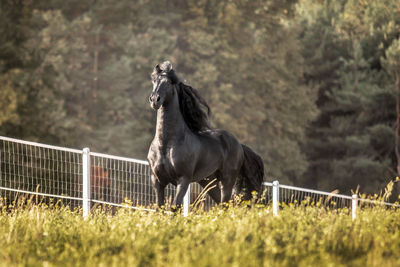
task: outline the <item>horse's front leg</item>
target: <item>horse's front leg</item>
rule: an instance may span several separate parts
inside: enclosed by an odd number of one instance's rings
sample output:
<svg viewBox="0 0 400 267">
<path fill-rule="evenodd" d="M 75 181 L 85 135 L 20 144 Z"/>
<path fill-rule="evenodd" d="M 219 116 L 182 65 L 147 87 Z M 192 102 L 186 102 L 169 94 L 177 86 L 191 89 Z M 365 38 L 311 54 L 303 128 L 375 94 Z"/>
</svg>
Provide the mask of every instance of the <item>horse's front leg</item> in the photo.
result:
<svg viewBox="0 0 400 267">
<path fill-rule="evenodd" d="M 165 185 L 162 185 L 156 177 L 155 177 L 152 173 L 151 178 L 152 185 L 156 193 L 156 200 L 158 208 L 160 208 L 163 206 L 164 206 L 165 201 L 165 197 L 164 193 Z"/>
<path fill-rule="evenodd" d="M 190 179 L 186 177 L 181 177 L 178 181 L 177 185 L 176 194 L 173 203 L 173 207 L 177 210 L 179 210 L 181 208 L 183 201 L 183 199 L 187 191 L 188 187 L 190 183 Z"/>
</svg>

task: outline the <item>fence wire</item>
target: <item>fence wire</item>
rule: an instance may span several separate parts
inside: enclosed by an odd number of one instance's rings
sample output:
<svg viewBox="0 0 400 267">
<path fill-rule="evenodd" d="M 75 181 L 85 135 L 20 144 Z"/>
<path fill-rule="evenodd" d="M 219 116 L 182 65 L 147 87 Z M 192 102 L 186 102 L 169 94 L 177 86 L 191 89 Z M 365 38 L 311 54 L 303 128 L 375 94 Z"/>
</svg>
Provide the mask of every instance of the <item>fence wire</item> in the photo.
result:
<svg viewBox="0 0 400 267">
<path fill-rule="evenodd" d="M 260 201 L 263 204 L 267 205 L 272 203 L 272 182 L 270 186 L 269 187 L 269 183 L 264 183 Z"/>
<path fill-rule="evenodd" d="M 279 196 L 278 200 L 281 205 L 290 204 L 301 205 L 299 204 L 312 205 L 319 205 L 327 207 L 342 209 L 343 208 L 352 208 L 352 196 L 344 195 L 333 192 L 330 193 L 321 191 L 279 184 L 278 186 L 279 190 Z M 355 200 L 359 203 L 358 205 L 363 207 L 367 206 L 371 206 L 383 205 L 387 207 L 400 208 L 400 205 L 381 201 L 356 197 Z M 262 200 L 264 204 L 268 204 L 272 203 L 272 193 L 273 183 L 267 182 L 263 183 L 264 188 L 264 192 Z"/>
<path fill-rule="evenodd" d="M 322 205 L 327 207 L 338 208 L 347 208 L 351 207 L 352 196 L 343 195 L 332 192 L 332 193 L 309 189 L 302 188 L 291 186 L 283 185 L 279 185 L 279 196 L 278 200 L 281 205 L 286 204 L 293 204 L 298 205 L 302 204 L 309 205 Z M 263 194 L 264 198 L 264 203 L 272 203 L 272 193 L 273 183 L 265 182 L 263 184 L 265 189 Z"/>
<path fill-rule="evenodd" d="M 351 197 L 347 196 L 339 196 L 335 194 L 323 194 L 316 192 L 295 189 L 293 188 L 288 188 L 284 186 L 279 186 L 279 202 L 287 204 L 291 203 L 298 204 L 305 204 L 314 205 L 319 204 L 324 206 L 328 206 L 334 208 L 340 208 L 351 207 Z"/>
<path fill-rule="evenodd" d="M 9 204 L 18 197 L 25 195 L 29 197 L 35 195 L 46 201 L 50 199 L 60 200 L 73 208 L 82 206 L 83 196 L 82 150 L 72 149 L 31 142 L 0 136 L 0 196 L 7 199 Z M 90 151 L 90 199 L 92 203 L 104 204 L 116 206 L 128 201 L 135 207 L 141 206 L 150 207 L 155 203 L 155 193 L 151 185 L 149 164 L 144 161 L 98 153 Z M 170 184 L 165 188 L 165 193 L 167 205 L 173 202 L 176 191 L 175 185 Z M 195 201 L 202 190 L 200 185 L 193 183 L 191 187 L 191 204 Z M 203 208 L 207 209 L 216 204 L 208 195 L 201 204 Z"/>
<path fill-rule="evenodd" d="M 114 205 L 129 201 L 135 206 L 144 206 L 148 207 L 152 205 L 156 202 L 155 198 L 155 194 L 151 184 L 150 175 L 150 169 L 148 163 L 144 161 L 91 152 L 91 200 L 95 203 L 102 203 Z M 165 194 L 168 202 L 172 202 L 175 191 L 174 185 L 168 185 Z"/>
<path fill-rule="evenodd" d="M 72 149 L 24 141 L 0 136 L 0 197 L 6 197 L 10 204 L 15 198 L 22 195 L 32 196 L 39 196 L 44 202 L 52 198 L 59 200 L 73 208 L 83 205 L 83 179 L 82 150 Z M 145 161 L 91 152 L 90 153 L 90 199 L 93 204 L 104 204 L 118 206 L 128 200 L 135 207 L 151 207 L 155 202 L 155 193 L 151 185 L 149 164 Z M 278 201 L 282 204 L 320 204 L 334 208 L 351 208 L 352 197 L 338 194 L 284 185 L 278 185 L 279 196 Z M 272 201 L 273 183 L 263 182 L 264 188 L 262 196 L 262 202 L 269 205 Z M 203 189 L 198 183 L 192 183 L 190 194 L 191 204 L 195 203 Z M 198 208 L 207 210 L 216 204 L 207 194 L 201 201 L 196 202 Z M 371 200 L 357 198 L 361 206 L 383 204 L 387 206 L 400 207 L 399 205 Z M 173 202 L 176 191 L 176 187 L 170 184 L 165 189 L 167 205 Z"/>
<path fill-rule="evenodd" d="M 15 142 L 15 140 L 7 138 L 0 138 L 0 193 L 10 201 L 14 200 L 16 196 L 31 194 L 43 197 L 51 197 L 61 199 L 64 203 L 73 207 L 79 206 L 82 199 L 82 191 L 78 189 L 82 188 L 82 172 L 81 151 L 70 149 L 62 149 L 55 147 L 45 145 L 41 146 L 35 143 L 27 142 Z"/>
</svg>

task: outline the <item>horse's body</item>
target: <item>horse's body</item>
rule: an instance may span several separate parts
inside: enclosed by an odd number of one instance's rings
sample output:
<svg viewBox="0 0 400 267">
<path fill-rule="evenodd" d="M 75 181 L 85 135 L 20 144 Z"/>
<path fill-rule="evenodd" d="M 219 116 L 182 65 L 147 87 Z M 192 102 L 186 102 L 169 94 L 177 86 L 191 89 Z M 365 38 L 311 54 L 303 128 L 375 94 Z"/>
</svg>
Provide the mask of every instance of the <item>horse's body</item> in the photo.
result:
<svg viewBox="0 0 400 267">
<path fill-rule="evenodd" d="M 204 187 L 211 181 L 216 178 L 220 185 L 215 187 L 209 191 L 210 196 L 217 202 L 226 202 L 231 199 L 233 190 L 237 194 L 254 190 L 260 192 L 263 175 L 263 165 L 260 157 L 247 147 L 241 145 L 233 135 L 226 131 L 209 128 L 207 115 L 200 107 L 200 103 L 209 109 L 205 102 L 194 89 L 178 80 L 169 62 L 165 62 L 159 68 L 158 64 L 153 73 L 153 91 L 150 97 L 151 106 L 157 110 L 157 120 L 156 133 L 149 150 L 148 157 L 152 173 L 152 182 L 157 194 L 157 204 L 161 207 L 164 203 L 164 189 L 170 183 L 177 185 L 177 192 L 173 204 L 177 206 L 181 205 L 189 184 L 193 182 L 197 182 Z M 251 173 L 254 177 L 246 177 Z"/>
</svg>

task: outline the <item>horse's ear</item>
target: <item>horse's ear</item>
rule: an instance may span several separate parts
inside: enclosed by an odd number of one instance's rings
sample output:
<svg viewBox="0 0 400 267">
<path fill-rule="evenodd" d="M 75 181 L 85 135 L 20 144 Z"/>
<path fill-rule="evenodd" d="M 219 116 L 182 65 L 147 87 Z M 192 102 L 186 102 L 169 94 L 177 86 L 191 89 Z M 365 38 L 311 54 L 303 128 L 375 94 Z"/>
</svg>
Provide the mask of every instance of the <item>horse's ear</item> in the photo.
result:
<svg viewBox="0 0 400 267">
<path fill-rule="evenodd" d="M 154 68 L 154 71 L 159 74 L 159 72 L 160 74 L 162 70 L 161 69 L 158 63 Z"/>
</svg>

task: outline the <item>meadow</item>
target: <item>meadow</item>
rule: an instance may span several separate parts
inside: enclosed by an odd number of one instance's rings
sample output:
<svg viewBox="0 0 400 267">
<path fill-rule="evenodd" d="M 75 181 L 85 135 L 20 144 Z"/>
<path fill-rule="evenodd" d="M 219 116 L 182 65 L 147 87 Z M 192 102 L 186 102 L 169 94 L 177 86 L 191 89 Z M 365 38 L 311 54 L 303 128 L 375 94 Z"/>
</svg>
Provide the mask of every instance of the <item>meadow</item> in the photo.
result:
<svg viewBox="0 0 400 267">
<path fill-rule="evenodd" d="M 283 206 L 278 217 L 273 217 L 271 207 L 253 205 L 253 207 L 234 205 L 224 208 L 217 207 L 208 212 L 192 212 L 187 218 L 179 214 L 159 213 L 128 209 L 120 209 L 113 215 L 103 209 L 96 209 L 88 219 L 84 220 L 80 210 L 72 211 L 68 208 L 56 204 L 50 205 L 27 203 L 8 208 L 0 201 L 0 265 L 5 266 L 400 266 L 400 211 L 379 207 L 360 209 L 357 219 L 352 221 L 349 209 L 335 210 L 313 205 Z"/>
</svg>

